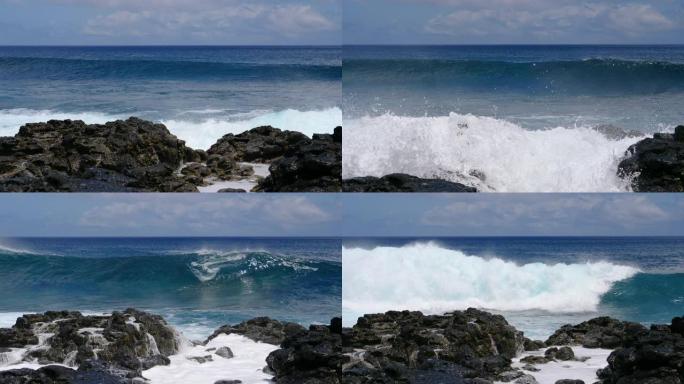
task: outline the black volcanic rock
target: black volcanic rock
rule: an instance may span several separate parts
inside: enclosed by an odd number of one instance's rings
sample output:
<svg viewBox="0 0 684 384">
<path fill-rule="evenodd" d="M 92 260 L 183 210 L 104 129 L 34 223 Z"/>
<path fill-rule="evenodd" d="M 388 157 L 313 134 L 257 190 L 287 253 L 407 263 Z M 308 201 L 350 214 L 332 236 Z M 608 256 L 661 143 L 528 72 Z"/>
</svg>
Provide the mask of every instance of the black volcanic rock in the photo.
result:
<svg viewBox="0 0 684 384">
<path fill-rule="evenodd" d="M 273 161 L 269 168 L 270 175 L 261 182 L 256 189 L 257 191 L 270 192 L 341 192 L 342 154 L 341 150 L 342 144 L 342 127 L 336 127 L 333 134 L 316 134 L 310 139 L 306 138 L 287 148 L 282 157 Z"/>
<path fill-rule="evenodd" d="M 52 120 L 45 123 L 25 124 L 14 137 L 0 137 L 0 191 L 15 192 L 96 191 L 112 191 L 116 192 L 131 191 L 197 191 L 195 186 L 175 174 L 182 162 L 199 160 L 200 155 L 170 133 L 165 126 L 134 118 L 102 124 L 87 125 L 82 121 L 66 120 L 62 121 Z"/>
<path fill-rule="evenodd" d="M 576 325 L 564 325 L 546 340 L 546 345 L 557 345 L 561 346 L 572 345 L 580 345 L 587 348 L 598 348 L 613 349 L 623 345 L 647 329 L 638 323 L 621 321 L 608 317 L 599 317 Z"/>
<path fill-rule="evenodd" d="M 684 192 L 684 126 L 677 126 L 674 134 L 655 133 L 653 138 L 646 138 L 631 146 L 627 151 L 625 159 L 621 161 L 618 167 L 618 176 L 632 178 L 632 187 L 635 192 Z"/>
<path fill-rule="evenodd" d="M 215 155 L 229 158 L 234 161 L 266 163 L 281 157 L 294 148 L 299 146 L 300 142 L 309 140 L 307 136 L 299 132 L 291 131 L 285 131 L 269 126 L 261 126 L 239 134 L 238 135 L 228 134 L 219 139 L 206 153 L 210 156 Z"/>
<path fill-rule="evenodd" d="M 364 315 L 353 328 L 343 330 L 343 351 L 349 358 L 342 369 L 345 383 L 392 383 L 396 382 L 419 383 L 441 382 L 448 383 L 476 383 L 494 379 L 505 372 L 511 371 L 511 359 L 523 351 L 525 341 L 523 334 L 507 323 L 504 317 L 473 309 L 438 315 L 426 316 L 419 312 L 400 312 L 392 311 L 382 314 Z"/>
<path fill-rule="evenodd" d="M 598 375 L 602 384 L 678 384 L 684 382 L 684 335 L 679 327 L 683 318 L 674 318 L 671 325 L 653 325 L 647 330 L 643 330 L 625 341 L 621 347 L 612 352 L 608 359 L 608 367 L 599 371 Z"/>
<path fill-rule="evenodd" d="M 384 176 L 380 178 L 374 177 L 359 177 L 343 180 L 343 186 L 342 188 L 344 192 L 477 192 L 476 188 L 466 186 L 462 184 L 439 179 L 423 179 L 415 176 L 398 173 Z"/>
<path fill-rule="evenodd" d="M 104 378 L 100 382 L 117 383 L 141 376 L 142 371 L 157 365 L 169 365 L 168 357 L 179 350 L 175 333 L 161 317 L 132 309 L 122 312 L 115 312 L 108 316 L 85 316 L 77 312 L 55 311 L 38 314 L 25 315 L 19 318 L 13 328 L 0 330 L 0 348 L 38 346 L 40 334 L 49 335 L 41 348 L 31 348 L 24 359 L 28 361 L 37 361 L 42 364 L 61 364 L 80 367 L 77 371 L 66 368 L 53 368 L 47 367 L 30 372 L 23 370 L 0 373 L 0 382 L 8 382 L 14 376 L 31 378 L 35 381 L 16 381 L 36 383 L 88 382 L 74 379 L 79 377 Z M 65 377 L 72 377 L 74 381 L 60 381 L 54 378 L 56 374 Z M 45 381 L 44 376 L 58 381 Z"/>
<path fill-rule="evenodd" d="M 275 345 L 280 345 L 288 336 L 305 332 L 305 328 L 298 324 L 289 322 L 282 322 L 265 317 L 258 317 L 240 323 L 236 325 L 225 325 L 219 328 L 207 339 L 205 343 L 213 339 L 222 334 L 230 335 L 231 334 L 238 334 L 246 337 L 254 341 L 262 342 Z"/>
<path fill-rule="evenodd" d="M 345 358 L 342 353 L 341 318 L 333 318 L 330 326 L 320 325 L 311 325 L 308 330 L 289 333 L 281 344 L 281 348 L 271 353 L 267 358 L 268 367 L 274 374 L 274 380 L 280 384 L 298 384 L 302 383 L 315 384 L 338 384 L 342 382 L 341 367 Z"/>
</svg>

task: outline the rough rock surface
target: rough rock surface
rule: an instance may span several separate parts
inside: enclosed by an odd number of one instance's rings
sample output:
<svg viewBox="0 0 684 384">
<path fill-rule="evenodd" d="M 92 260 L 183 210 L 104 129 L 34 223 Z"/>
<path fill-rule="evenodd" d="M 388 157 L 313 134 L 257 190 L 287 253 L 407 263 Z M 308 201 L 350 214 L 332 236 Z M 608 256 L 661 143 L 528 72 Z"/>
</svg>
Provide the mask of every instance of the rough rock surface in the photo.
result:
<svg viewBox="0 0 684 384">
<path fill-rule="evenodd" d="M 684 192 L 684 126 L 677 126 L 674 134 L 657 133 L 651 138 L 646 138 L 631 146 L 627 151 L 626 158 L 619 163 L 618 170 L 618 175 L 622 177 L 632 177 L 632 187 L 635 192 Z"/>
<path fill-rule="evenodd" d="M 273 372 L 275 381 L 280 384 L 338 384 L 342 382 L 341 371 L 342 364 L 345 359 L 342 354 L 342 322 L 341 318 L 333 318 L 329 326 L 321 325 L 311 325 L 308 330 L 303 330 L 299 332 L 289 333 L 281 344 L 281 349 L 272 352 L 267 359 L 268 368 Z"/>
<path fill-rule="evenodd" d="M 397 173 L 384 176 L 380 178 L 374 177 L 359 177 L 343 180 L 343 191 L 346 192 L 478 192 L 475 188 L 466 186 L 462 184 L 447 181 L 438 179 L 424 179 L 405 174 Z"/>
<path fill-rule="evenodd" d="M 219 328 L 207 339 L 205 343 L 213 339 L 222 334 L 230 335 L 231 334 L 236 334 L 244 336 L 254 341 L 262 342 L 275 345 L 279 345 L 290 335 L 299 334 L 305 331 L 305 328 L 298 324 L 289 322 L 282 322 L 265 317 L 258 317 L 240 323 L 236 325 L 225 325 Z"/>
<path fill-rule="evenodd" d="M 645 327 L 637 323 L 621 321 L 608 317 L 598 317 L 576 325 L 565 325 L 552 334 L 546 342 L 547 345 L 556 345 L 560 346 L 571 345 L 580 345 L 587 348 L 598 348 L 613 349 L 621 346 L 628 342 L 635 333 L 645 330 Z"/>
<path fill-rule="evenodd" d="M 270 175 L 263 180 L 255 190 L 267 192 L 341 192 L 342 154 L 342 127 L 336 127 L 333 134 L 316 134 L 310 139 L 306 138 L 289 147 L 284 151 L 283 156 L 273 161 L 269 169 Z"/>
<path fill-rule="evenodd" d="M 165 126 L 134 118 L 123 121 L 119 120 L 102 125 L 87 125 L 81 121 L 52 121 L 24 125 L 14 137 L 0 137 L 0 191 L 18 192 L 23 191 L 119 191 L 196 191 L 196 186 L 175 173 L 183 161 L 200 161 L 200 154 L 188 147 L 168 131 Z"/>
<path fill-rule="evenodd" d="M 141 376 L 142 371 L 157 365 L 169 365 L 169 356 L 177 352 L 179 347 L 175 333 L 161 317 L 132 309 L 121 312 L 116 312 L 108 316 L 85 316 L 77 312 L 47 312 L 43 314 L 24 315 L 18 319 L 13 327 L 8 329 L 0 329 L 0 348 L 28 348 L 24 361 L 36 361 L 42 364 L 63 364 L 69 366 L 79 366 L 78 370 L 50 366 L 35 370 L 17 370 L 0 372 L 0 382 L 29 382 L 33 383 L 92 382 L 96 381 L 77 381 L 81 378 L 101 378 L 103 383 L 128 383 L 133 379 Z M 34 378 L 38 381 L 22 381 L 21 377 Z M 59 381 L 61 377 L 71 378 L 71 381 Z M 43 345 L 39 344 L 39 339 L 44 339 Z"/>
<path fill-rule="evenodd" d="M 671 325 L 652 325 L 649 330 L 632 328 L 628 330 L 629 335 L 622 346 L 613 352 L 608 359 L 608 367 L 599 371 L 598 375 L 603 384 L 677 384 L 684 383 L 684 317 L 673 318 Z"/>
<path fill-rule="evenodd" d="M 343 331 L 343 351 L 349 359 L 342 367 L 344 383 L 393 383 L 397 382 L 416 383 L 486 383 L 511 370 L 511 359 L 524 350 L 525 341 L 523 334 L 507 323 L 504 317 L 473 309 L 439 315 L 426 316 L 419 312 L 400 312 L 392 311 L 382 314 L 366 315 L 360 318 L 354 327 Z M 522 376 L 522 372 L 517 371 L 515 375 Z"/>
<path fill-rule="evenodd" d="M 212 180 L 241 180 L 254 176 L 254 168 L 241 162 L 270 163 L 273 175 L 258 188 L 262 191 L 301 192 L 306 191 L 339 191 L 341 182 L 341 128 L 337 128 L 334 135 L 314 135 L 313 140 L 298 132 L 284 131 L 268 126 L 255 128 L 238 135 L 225 135 L 207 151 L 191 149 L 169 132 L 166 126 L 132 117 L 125 121 L 121 120 L 99 125 L 70 120 L 25 124 L 14 137 L 0 137 L 0 192 L 124 192 L 147 191 L 170 192 L 198 192 L 197 187 L 209 185 Z"/>
</svg>

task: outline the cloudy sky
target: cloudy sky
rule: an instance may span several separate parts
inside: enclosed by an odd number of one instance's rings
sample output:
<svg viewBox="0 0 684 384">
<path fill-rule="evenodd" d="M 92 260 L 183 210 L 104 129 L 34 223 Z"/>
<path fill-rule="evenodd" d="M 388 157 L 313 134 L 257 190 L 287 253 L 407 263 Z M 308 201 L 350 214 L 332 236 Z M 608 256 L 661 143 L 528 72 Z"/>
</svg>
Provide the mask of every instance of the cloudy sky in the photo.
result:
<svg viewBox="0 0 684 384">
<path fill-rule="evenodd" d="M 339 0 L 67 0 L 0 0 L 0 45 L 166 45 L 170 44 L 189 45 L 232 45 L 339 44 L 341 40 L 341 23 L 342 7 Z"/>
<path fill-rule="evenodd" d="M 625 44 L 642 43 L 684 44 L 684 1 L 680 0 L 513 0 L 344 0 L 344 44 L 487 44 L 526 43 L 621 43 Z"/>
<path fill-rule="evenodd" d="M 680 194 L 255 194 L 243 195 L 221 194 L 5 194 L 0 197 L 0 233 L 2 237 L 23 236 L 319 236 L 336 237 L 413 236 L 530 236 L 541 235 L 578 236 L 684 235 L 684 195 Z"/>
<path fill-rule="evenodd" d="M 340 221 L 340 207 L 334 194 L 313 194 L 301 195 L 279 194 L 251 194 L 247 195 L 223 194 L 4 194 L 0 196 L 0 237 L 45 236 L 247 236 L 331 236 L 338 232 Z"/>
<path fill-rule="evenodd" d="M 368 194 L 346 195 L 343 201 L 344 213 L 343 226 L 345 235 L 359 237 L 376 236 L 583 236 L 684 235 L 684 194 L 490 194 Z"/>
</svg>

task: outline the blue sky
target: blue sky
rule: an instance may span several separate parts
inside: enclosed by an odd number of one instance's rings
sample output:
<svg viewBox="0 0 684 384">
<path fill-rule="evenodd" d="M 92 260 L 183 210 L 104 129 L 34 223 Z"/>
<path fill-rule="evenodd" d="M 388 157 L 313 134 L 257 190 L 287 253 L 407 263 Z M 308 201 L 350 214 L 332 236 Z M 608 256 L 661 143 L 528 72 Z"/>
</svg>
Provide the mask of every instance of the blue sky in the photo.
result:
<svg viewBox="0 0 684 384">
<path fill-rule="evenodd" d="M 645 43 L 684 44 L 684 1 L 678 0 L 510 0 L 344 0 L 344 44 L 506 44 L 539 43 L 568 44 L 579 43 L 628 44 Z"/>
<path fill-rule="evenodd" d="M 254 194 L 244 195 L 222 194 L 1 194 L 0 199 L 0 233 L 2 237 L 23 236 L 326 236 L 330 237 L 409 236 L 536 236 L 541 235 L 592 236 L 671 235 L 684 236 L 684 194 Z"/>
<path fill-rule="evenodd" d="M 0 44 L 5 45 L 259 45 L 311 44 L 320 45 L 341 44 L 341 0 L 103 0 L 0 0 Z"/>
</svg>

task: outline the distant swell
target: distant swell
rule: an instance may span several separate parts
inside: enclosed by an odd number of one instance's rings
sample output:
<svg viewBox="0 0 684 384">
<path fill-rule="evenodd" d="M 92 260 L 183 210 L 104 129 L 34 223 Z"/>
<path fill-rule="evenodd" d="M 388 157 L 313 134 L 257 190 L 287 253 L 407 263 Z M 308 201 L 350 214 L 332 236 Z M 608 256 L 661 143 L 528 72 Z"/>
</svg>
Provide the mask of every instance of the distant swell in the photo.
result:
<svg viewBox="0 0 684 384">
<path fill-rule="evenodd" d="M 17 80 L 75 80 L 79 81 L 88 80 L 117 79 L 131 80 L 135 79 L 148 80 L 187 80 L 210 81 L 220 80 L 241 81 L 271 81 L 338 80 L 342 74 L 342 66 L 327 65 L 277 64 L 266 65 L 231 63 L 188 61 L 134 60 L 98 60 L 51 58 L 7 57 L 1 57 L 0 62 L 0 79 Z"/>
<path fill-rule="evenodd" d="M 488 89 L 521 90 L 554 93 L 568 93 L 617 94 L 628 93 L 645 94 L 684 90 L 684 64 L 664 62 L 614 60 L 610 59 L 591 59 L 587 60 L 535 62 L 515 62 L 468 60 L 344 60 L 344 76 L 345 84 L 379 86 L 383 84 L 395 85 L 399 83 L 405 85 Z"/>
<path fill-rule="evenodd" d="M 469 255 L 457 250 L 445 249 L 434 243 L 421 243 L 400 247 L 378 247 L 373 249 L 343 248 L 343 303 L 345 314 L 358 315 L 398 309 L 419 310 L 430 313 L 436 313 L 473 307 L 506 311 L 542 310 L 559 313 L 586 312 L 596 311 L 603 295 L 609 292 L 615 283 L 631 278 L 639 272 L 636 268 L 604 262 L 593 262 L 573 264 L 552 264 L 534 263 L 522 265 L 501 259 Z"/>
<path fill-rule="evenodd" d="M 360 176 L 379 176 L 399 172 L 430 178 L 440 178 L 477 187 L 481 191 L 518 192 L 591 192 L 628 191 L 630 181 L 619 178 L 616 174 L 618 164 L 631 144 L 636 143 L 641 137 L 611 137 L 590 127 L 561 127 L 545 130 L 528 130 L 518 125 L 499 119 L 451 113 L 447 116 L 433 117 L 406 117 L 387 115 L 349 120 L 345 121 L 347 133 L 343 142 L 343 172 L 345 178 Z"/>
</svg>

